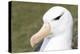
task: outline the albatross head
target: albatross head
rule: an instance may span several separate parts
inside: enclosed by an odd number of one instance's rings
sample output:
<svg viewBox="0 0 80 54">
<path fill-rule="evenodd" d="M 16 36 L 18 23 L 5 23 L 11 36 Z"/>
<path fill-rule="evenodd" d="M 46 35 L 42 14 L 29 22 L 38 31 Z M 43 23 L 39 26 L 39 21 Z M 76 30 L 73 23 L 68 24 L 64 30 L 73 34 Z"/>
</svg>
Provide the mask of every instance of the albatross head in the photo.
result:
<svg viewBox="0 0 80 54">
<path fill-rule="evenodd" d="M 52 33 L 55 35 L 58 35 L 64 32 L 69 32 L 67 31 L 72 29 L 72 24 L 73 22 L 71 13 L 65 8 L 58 6 L 55 7 L 53 7 L 46 12 L 43 17 L 43 22 L 46 23 L 50 24 L 50 25 L 51 30 L 50 28 L 51 32 Z"/>
<path fill-rule="evenodd" d="M 47 37 L 49 34 L 53 34 L 53 36 L 56 36 L 60 34 L 65 32 L 66 34 L 66 32 L 70 33 L 72 29 L 72 26 L 73 22 L 71 13 L 65 8 L 64 7 L 56 6 L 51 8 L 43 15 L 43 22 L 44 22 L 42 27 L 41 28 L 37 33 L 32 36 L 30 42 L 31 40 L 31 45 L 33 46 L 43 39 Z"/>
</svg>

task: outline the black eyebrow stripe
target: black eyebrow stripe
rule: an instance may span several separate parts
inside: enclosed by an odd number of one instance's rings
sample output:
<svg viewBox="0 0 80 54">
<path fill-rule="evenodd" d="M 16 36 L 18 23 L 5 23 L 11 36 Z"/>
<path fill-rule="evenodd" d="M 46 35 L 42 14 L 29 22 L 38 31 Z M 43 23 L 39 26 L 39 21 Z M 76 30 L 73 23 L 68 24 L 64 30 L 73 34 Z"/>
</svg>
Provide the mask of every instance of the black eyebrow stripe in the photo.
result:
<svg viewBox="0 0 80 54">
<path fill-rule="evenodd" d="M 55 18 L 53 19 L 55 20 L 59 20 L 60 18 L 63 14 L 62 12 L 62 14 Z"/>
</svg>

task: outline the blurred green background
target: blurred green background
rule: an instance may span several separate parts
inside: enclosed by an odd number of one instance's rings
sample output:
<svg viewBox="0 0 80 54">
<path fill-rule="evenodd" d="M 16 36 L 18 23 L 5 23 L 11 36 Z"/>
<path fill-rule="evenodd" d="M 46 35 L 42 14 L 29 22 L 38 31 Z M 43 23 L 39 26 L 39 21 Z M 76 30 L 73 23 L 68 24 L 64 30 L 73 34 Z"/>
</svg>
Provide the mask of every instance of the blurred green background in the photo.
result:
<svg viewBox="0 0 80 54">
<path fill-rule="evenodd" d="M 26 2 L 22 2 L 14 1 L 13 3 L 12 1 L 11 9 L 12 7 L 11 12 L 11 31 L 12 35 L 11 33 L 12 48 L 12 52 L 29 52 L 33 51 L 34 48 L 31 47 L 30 42 L 30 37 L 39 30 L 43 23 L 42 18 L 45 12 L 52 7 L 57 6 L 62 6 L 68 9 L 72 14 L 74 22 L 73 31 L 73 42 L 72 47 L 73 49 L 77 49 L 77 41 L 78 35 L 77 37 L 78 30 L 77 32 L 78 28 L 77 29 L 78 25 L 78 12 L 77 14 L 78 10 L 78 6 L 77 5 L 73 5 L 59 4 L 54 4 L 40 3 L 36 3 Z"/>
</svg>

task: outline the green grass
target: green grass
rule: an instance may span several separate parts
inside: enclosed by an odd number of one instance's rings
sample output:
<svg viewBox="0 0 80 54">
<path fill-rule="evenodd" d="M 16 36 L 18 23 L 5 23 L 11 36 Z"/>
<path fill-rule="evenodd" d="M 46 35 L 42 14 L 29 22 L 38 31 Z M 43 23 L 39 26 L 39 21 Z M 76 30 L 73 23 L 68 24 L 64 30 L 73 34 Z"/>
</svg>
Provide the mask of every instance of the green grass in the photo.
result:
<svg viewBox="0 0 80 54">
<path fill-rule="evenodd" d="M 74 22 L 73 35 L 73 46 L 72 46 L 75 50 L 77 47 L 77 37 L 78 39 L 77 34 L 77 28 L 78 24 L 77 26 L 78 21 L 77 23 L 78 19 L 78 15 L 77 17 L 78 13 L 77 14 L 78 10 L 78 7 L 75 5 L 68 5 L 54 4 L 50 4 L 38 3 L 34 3 L 20 2 L 12 2 L 12 7 L 11 5 L 12 9 L 11 22 L 11 28 L 12 32 L 11 30 L 12 34 L 11 36 L 12 40 L 12 52 L 28 52 L 33 51 L 34 48 L 31 47 L 30 42 L 30 37 L 39 30 L 43 23 L 42 18 L 45 12 L 50 8 L 56 6 L 62 6 L 68 9 L 72 14 Z"/>
</svg>

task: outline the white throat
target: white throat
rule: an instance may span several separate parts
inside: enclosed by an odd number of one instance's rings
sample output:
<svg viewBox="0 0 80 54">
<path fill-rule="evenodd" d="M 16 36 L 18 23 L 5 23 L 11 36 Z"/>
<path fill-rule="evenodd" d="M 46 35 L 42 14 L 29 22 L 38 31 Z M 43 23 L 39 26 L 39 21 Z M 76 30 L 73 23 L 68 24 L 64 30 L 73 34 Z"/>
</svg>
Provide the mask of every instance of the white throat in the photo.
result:
<svg viewBox="0 0 80 54">
<path fill-rule="evenodd" d="M 72 38 L 72 34 L 70 30 L 69 32 L 65 32 L 61 34 L 57 35 L 53 37 L 47 37 L 45 38 L 40 50 L 41 51 L 48 51 L 61 50 L 66 50 L 71 49 Z M 48 36 L 53 36 L 53 34 L 52 34 Z"/>
</svg>

